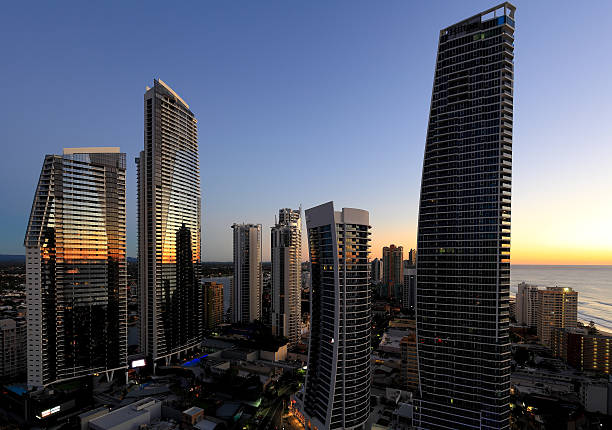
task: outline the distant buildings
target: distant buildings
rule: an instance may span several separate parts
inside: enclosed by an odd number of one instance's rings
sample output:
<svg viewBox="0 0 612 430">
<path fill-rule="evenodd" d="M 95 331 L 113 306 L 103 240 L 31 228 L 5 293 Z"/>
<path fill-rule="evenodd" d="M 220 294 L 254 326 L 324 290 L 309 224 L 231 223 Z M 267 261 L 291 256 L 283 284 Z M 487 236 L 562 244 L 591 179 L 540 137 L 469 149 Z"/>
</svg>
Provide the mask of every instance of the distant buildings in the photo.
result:
<svg viewBox="0 0 612 430">
<path fill-rule="evenodd" d="M 414 249 L 410 249 L 408 259 L 412 266 L 416 266 L 417 262 L 417 251 Z"/>
<path fill-rule="evenodd" d="M 234 271 L 232 289 L 232 323 L 250 323 L 256 320 L 260 320 L 262 316 L 262 302 L 263 278 L 261 262 L 262 257 L 261 238 L 261 224 L 233 224 L 233 241 Z"/>
<path fill-rule="evenodd" d="M 612 369 L 611 365 L 612 355 L 612 336 L 595 333 L 589 333 L 589 329 L 571 327 L 573 328 L 553 328 L 550 333 L 550 346 L 554 355 L 562 359 L 576 369 L 584 371 L 595 371 L 610 374 Z"/>
<path fill-rule="evenodd" d="M 301 210 L 281 209 L 279 213 L 279 219 L 271 231 L 271 253 L 272 279 L 271 297 L 272 306 L 271 319 L 272 335 L 286 337 L 290 346 L 294 346 L 300 341 L 301 335 Z"/>
<path fill-rule="evenodd" d="M 418 386 L 418 365 L 416 339 L 416 321 L 410 320 L 411 324 L 406 327 L 406 334 L 402 339 L 400 343 L 401 355 L 401 369 L 402 383 L 410 390 L 417 390 Z"/>
<path fill-rule="evenodd" d="M 538 287 L 534 285 L 530 285 L 523 282 L 518 285 L 518 291 L 516 297 L 516 319 L 518 324 L 525 325 L 531 327 L 537 327 L 537 311 Z"/>
<path fill-rule="evenodd" d="M 201 250 L 200 185 L 197 121 L 186 102 L 161 80 L 155 80 L 153 88 L 148 87 L 144 95 L 144 149 L 136 159 L 138 183 L 138 239 L 140 339 L 140 350 L 154 361 L 163 359 L 168 363 L 172 356 L 196 347 L 202 340 L 203 310 L 201 285 L 196 279 Z"/>
<path fill-rule="evenodd" d="M 540 340 L 546 346 L 551 346 L 551 335 L 554 328 L 568 328 L 577 327 L 577 315 L 578 293 L 570 288 L 552 287 L 537 291 L 537 333 Z"/>
<path fill-rule="evenodd" d="M 383 267 L 383 263 L 381 259 L 375 258 L 371 263 L 371 279 L 374 284 L 378 284 L 382 282 Z"/>
<path fill-rule="evenodd" d="M 509 332 L 510 238 L 513 111 L 514 49 L 514 5 L 504 3 L 440 30 L 422 174 L 417 243 L 417 313 L 420 395 L 415 412 L 415 427 L 427 429 L 509 429 L 510 370 L 511 358 Z"/>
<path fill-rule="evenodd" d="M 0 319 L 0 379 L 9 380 L 26 373 L 27 355 L 27 329 L 26 320 L 21 318 L 17 319 L 8 318 L 4 319 Z"/>
<path fill-rule="evenodd" d="M 212 330 L 219 326 L 223 321 L 223 284 L 215 282 L 204 282 L 204 305 L 205 327 L 208 330 Z"/>
<path fill-rule="evenodd" d="M 369 214 L 365 210 L 344 208 L 341 212 L 335 212 L 332 201 L 306 211 L 312 279 L 311 300 L 311 329 L 309 346 L 308 367 L 305 383 L 302 410 L 308 422 L 319 429 L 364 429 L 367 422 L 370 410 L 371 369 L 370 365 L 371 309 L 369 279 L 370 265 L 368 261 L 370 242 Z"/>
<path fill-rule="evenodd" d="M 416 266 L 412 265 L 410 260 L 404 260 L 403 278 L 402 297 L 402 308 L 414 308 L 416 304 L 416 284 L 417 286 L 416 277 Z"/>
<path fill-rule="evenodd" d="M 44 160 L 25 237 L 26 258 L 27 344 L 27 378 L 29 387 L 42 387 L 55 382 L 96 373 L 105 373 L 111 377 L 114 370 L 126 368 L 127 362 L 126 216 L 125 154 L 119 152 L 119 148 L 65 148 L 63 155 L 47 155 Z"/>
<path fill-rule="evenodd" d="M 397 247 L 393 244 L 388 247 L 383 247 L 383 287 L 386 288 L 386 296 L 390 299 L 399 299 L 398 295 L 399 295 L 404 281 L 403 274 L 403 247 L 401 246 Z"/>
</svg>

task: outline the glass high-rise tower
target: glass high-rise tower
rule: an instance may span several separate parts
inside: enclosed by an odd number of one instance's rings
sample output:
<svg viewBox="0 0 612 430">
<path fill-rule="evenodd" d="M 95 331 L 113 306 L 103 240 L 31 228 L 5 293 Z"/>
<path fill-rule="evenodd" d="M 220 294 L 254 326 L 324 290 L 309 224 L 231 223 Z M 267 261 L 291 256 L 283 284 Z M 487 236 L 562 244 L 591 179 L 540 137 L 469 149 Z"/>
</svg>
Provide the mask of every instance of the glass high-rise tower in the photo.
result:
<svg viewBox="0 0 612 430">
<path fill-rule="evenodd" d="M 344 208 L 339 212 L 334 211 L 333 201 L 306 210 L 312 283 L 311 292 L 311 326 L 307 372 L 300 407 L 310 427 L 318 429 L 365 429 L 370 412 L 371 366 L 371 315 L 369 250 L 370 246 L 369 212 L 360 209 Z"/>
<path fill-rule="evenodd" d="M 416 426 L 425 429 L 505 429 L 509 427 L 510 362 L 509 319 L 511 176 L 513 108 L 514 5 L 504 3 L 442 30 L 440 34 L 422 175 L 418 232 L 417 284 L 417 338 L 420 391 L 420 400 L 415 411 Z"/>
<path fill-rule="evenodd" d="M 104 373 L 111 377 L 114 370 L 127 368 L 127 311 L 125 165 L 125 154 L 119 152 L 119 148 L 65 148 L 63 155 L 47 155 L 44 161 L 32 207 L 24 244 L 26 249 L 27 307 L 27 377 L 29 387 L 41 387 L 60 381 L 96 373 Z"/>
<path fill-rule="evenodd" d="M 140 341 L 141 352 L 155 361 L 162 359 L 169 360 L 171 356 L 179 354 L 201 344 L 203 332 L 203 292 L 201 284 L 197 279 L 197 271 L 200 260 L 200 238 L 201 232 L 200 209 L 200 185 L 197 128 L 197 121 L 186 102 L 163 81 L 155 79 L 153 88 L 147 88 L 144 98 L 144 149 L 136 160 L 138 172 L 138 230 Z"/>
</svg>

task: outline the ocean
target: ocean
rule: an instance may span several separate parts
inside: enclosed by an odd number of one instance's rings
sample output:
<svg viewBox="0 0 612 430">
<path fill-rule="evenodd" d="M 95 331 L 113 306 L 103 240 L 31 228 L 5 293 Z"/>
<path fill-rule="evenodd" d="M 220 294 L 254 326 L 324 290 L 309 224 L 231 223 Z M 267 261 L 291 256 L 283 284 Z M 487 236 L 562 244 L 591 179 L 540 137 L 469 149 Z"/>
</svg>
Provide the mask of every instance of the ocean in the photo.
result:
<svg viewBox="0 0 612 430">
<path fill-rule="evenodd" d="M 578 316 L 581 321 L 587 323 L 592 321 L 603 330 L 612 331 L 612 266 L 569 266 L 547 265 L 511 265 L 511 295 L 516 295 L 519 283 L 524 282 L 542 287 L 553 286 L 568 287 L 578 291 Z"/>
</svg>

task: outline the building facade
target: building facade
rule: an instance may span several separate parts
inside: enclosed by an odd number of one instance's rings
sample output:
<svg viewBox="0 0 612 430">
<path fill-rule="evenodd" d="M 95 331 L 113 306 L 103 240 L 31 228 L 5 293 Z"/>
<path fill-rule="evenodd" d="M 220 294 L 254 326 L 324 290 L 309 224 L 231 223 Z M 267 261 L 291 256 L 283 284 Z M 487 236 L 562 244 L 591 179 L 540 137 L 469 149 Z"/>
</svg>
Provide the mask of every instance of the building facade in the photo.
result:
<svg viewBox="0 0 612 430">
<path fill-rule="evenodd" d="M 516 297 L 516 319 L 518 324 L 525 325 L 531 327 L 537 327 L 537 311 L 538 291 L 538 287 L 534 285 L 530 285 L 523 282 L 518 285 L 518 289 Z"/>
<path fill-rule="evenodd" d="M 381 283 L 382 281 L 383 267 L 383 263 L 381 259 L 375 258 L 371 263 L 371 279 L 372 283 L 376 284 L 376 285 Z"/>
<path fill-rule="evenodd" d="M 231 299 L 232 317 L 232 323 L 251 323 L 262 318 L 262 306 L 263 278 L 261 261 L 262 257 L 261 236 L 261 224 L 232 224 L 233 240 L 234 270 Z"/>
<path fill-rule="evenodd" d="M 403 277 L 402 298 L 401 303 L 403 308 L 414 308 L 416 304 L 416 287 L 417 285 L 416 272 L 417 274 L 416 267 L 410 264 L 410 260 L 405 260 L 404 263 Z"/>
<path fill-rule="evenodd" d="M 537 333 L 540 340 L 543 344 L 550 347 L 551 343 L 551 335 L 554 328 L 570 328 L 577 327 L 578 322 L 577 315 L 578 293 L 570 288 L 554 287 L 550 287 L 537 291 Z"/>
<path fill-rule="evenodd" d="M 415 416 L 416 427 L 426 429 L 509 429 L 510 365 L 509 314 L 511 181 L 513 90 L 514 5 L 503 3 L 440 31 L 422 175 L 417 243 L 417 338 L 420 391 Z"/>
<path fill-rule="evenodd" d="M 414 266 L 416 266 L 417 260 L 417 253 L 415 249 L 411 249 L 410 248 L 408 261 Z"/>
<path fill-rule="evenodd" d="M 273 335 L 288 338 L 290 348 L 300 342 L 301 334 L 301 210 L 280 209 L 278 221 L 271 231 L 271 261 L 272 265 L 271 280 L 271 326 Z"/>
<path fill-rule="evenodd" d="M 204 282 L 204 290 L 205 328 L 208 330 L 212 330 L 218 327 L 223 321 L 223 284 L 215 282 Z"/>
<path fill-rule="evenodd" d="M 369 280 L 370 265 L 369 261 L 370 237 L 369 214 L 365 210 L 344 208 L 336 213 L 332 201 L 306 211 L 312 281 L 311 296 L 311 328 L 308 355 L 308 365 L 301 408 L 304 416 L 314 429 L 365 429 L 370 410 L 371 371 L 370 367 L 371 307 Z"/>
<path fill-rule="evenodd" d="M 62 155 L 47 155 L 44 160 L 32 207 L 24 244 L 26 249 L 27 355 L 27 377 L 29 387 L 42 387 L 55 382 L 96 373 L 106 373 L 110 377 L 115 370 L 127 367 L 127 298 L 126 251 L 125 154 L 119 152 L 119 148 L 66 148 Z"/>
<path fill-rule="evenodd" d="M 16 378 L 26 373 L 27 357 L 27 327 L 26 320 L 21 318 L 17 319 L 10 318 L 0 319 L 0 379 L 4 381 Z"/>
<path fill-rule="evenodd" d="M 401 246 L 397 247 L 393 244 L 388 247 L 384 247 L 382 252 L 383 258 L 383 286 L 386 290 L 386 297 L 394 299 L 399 299 L 399 290 L 400 292 L 404 281 L 403 274 L 403 247 Z"/>
<path fill-rule="evenodd" d="M 416 321 L 412 320 L 412 324 L 406 329 L 406 336 L 404 336 L 400 342 L 401 358 L 401 370 L 402 382 L 408 390 L 415 391 L 418 389 L 418 365 L 416 341 Z"/>
<path fill-rule="evenodd" d="M 554 355 L 562 359 L 568 364 L 576 369 L 583 371 L 596 371 L 608 374 L 611 374 L 612 344 L 612 336 L 589 331 L 589 329 L 573 327 L 575 328 L 555 328 L 551 330 L 550 347 Z"/>
<path fill-rule="evenodd" d="M 140 350 L 155 362 L 164 359 L 167 363 L 173 355 L 178 355 L 199 345 L 202 340 L 203 310 L 201 284 L 197 280 L 197 272 L 201 256 L 200 185 L 197 126 L 197 120 L 183 99 L 161 80 L 155 79 L 153 88 L 147 87 L 144 97 L 144 149 L 136 160 L 138 180 L 138 233 L 140 341 Z"/>
</svg>

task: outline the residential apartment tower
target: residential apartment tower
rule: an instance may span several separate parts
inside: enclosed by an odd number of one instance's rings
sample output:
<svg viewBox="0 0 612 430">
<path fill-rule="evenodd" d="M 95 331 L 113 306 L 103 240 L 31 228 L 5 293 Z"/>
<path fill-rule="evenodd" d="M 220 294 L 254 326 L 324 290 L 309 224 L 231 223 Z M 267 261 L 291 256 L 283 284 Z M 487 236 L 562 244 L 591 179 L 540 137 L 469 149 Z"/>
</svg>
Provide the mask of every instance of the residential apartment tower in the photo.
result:
<svg viewBox="0 0 612 430">
<path fill-rule="evenodd" d="M 234 270 L 231 299 L 232 323 L 249 323 L 262 319 L 262 297 L 263 287 L 261 233 L 261 224 L 232 224 L 233 238 Z"/>
<path fill-rule="evenodd" d="M 178 355 L 199 345 L 202 340 L 203 310 L 203 297 L 201 284 L 197 279 L 197 272 L 200 260 L 200 238 L 201 232 L 200 209 L 200 184 L 197 127 L 197 121 L 186 102 L 164 82 L 156 79 L 153 88 L 147 87 L 144 97 L 144 149 L 136 160 L 138 175 L 138 235 L 140 350 L 155 362 L 163 358 L 167 363 L 173 355 Z"/>
<path fill-rule="evenodd" d="M 417 340 L 419 367 L 420 397 L 415 413 L 416 427 L 426 429 L 509 429 L 510 364 L 509 315 L 511 176 L 513 110 L 514 6 L 504 3 L 443 29 L 440 33 L 422 175 L 417 244 Z"/>
<path fill-rule="evenodd" d="M 96 373 L 106 373 L 109 378 L 115 370 L 127 368 L 127 312 L 125 164 L 125 154 L 119 152 L 119 148 L 66 148 L 62 155 L 47 155 L 44 160 L 33 203 L 24 243 L 26 251 L 27 351 L 27 380 L 30 387 L 43 387 L 52 383 Z"/>
<path fill-rule="evenodd" d="M 371 335 L 371 307 L 369 282 L 370 272 L 369 254 L 370 244 L 369 214 L 365 210 L 345 208 L 338 212 L 334 211 L 333 201 L 306 211 L 312 281 L 311 296 L 311 327 L 308 358 L 308 368 L 305 382 L 301 409 L 311 425 L 319 429 L 365 429 L 370 410 L 371 371 L 370 367 Z"/>
<path fill-rule="evenodd" d="M 271 231 L 271 260 L 272 264 L 271 313 L 272 335 L 288 338 L 290 346 L 294 346 L 300 341 L 301 333 L 301 221 L 301 210 L 281 209 L 279 213 L 278 221 Z"/>
</svg>

